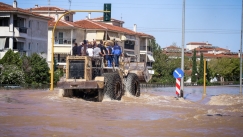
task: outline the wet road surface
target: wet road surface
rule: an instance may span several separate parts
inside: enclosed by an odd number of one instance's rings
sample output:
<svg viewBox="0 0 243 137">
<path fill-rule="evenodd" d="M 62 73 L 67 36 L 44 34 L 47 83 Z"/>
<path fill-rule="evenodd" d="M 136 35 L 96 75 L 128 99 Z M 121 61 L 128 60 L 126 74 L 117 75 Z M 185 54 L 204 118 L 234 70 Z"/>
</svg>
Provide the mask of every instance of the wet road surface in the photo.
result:
<svg viewBox="0 0 243 137">
<path fill-rule="evenodd" d="M 121 101 L 113 101 L 106 99 L 102 102 L 96 102 L 86 101 L 79 98 L 62 98 L 57 96 L 57 90 L 52 92 L 45 90 L 0 90 L 0 136 L 16 136 L 20 137 L 33 136 L 92 136 L 96 137 L 111 136 L 121 137 L 140 136 L 186 136 L 242 136 L 243 132 L 243 99 L 242 95 L 226 94 L 221 95 L 211 96 L 201 99 L 195 94 L 186 93 L 190 99 L 176 99 L 171 92 L 167 92 L 166 89 L 150 88 L 152 89 L 143 89 L 139 98 L 131 96 L 123 96 Z M 158 92 L 163 89 L 166 92 Z M 197 97 L 196 101 L 192 99 Z"/>
</svg>

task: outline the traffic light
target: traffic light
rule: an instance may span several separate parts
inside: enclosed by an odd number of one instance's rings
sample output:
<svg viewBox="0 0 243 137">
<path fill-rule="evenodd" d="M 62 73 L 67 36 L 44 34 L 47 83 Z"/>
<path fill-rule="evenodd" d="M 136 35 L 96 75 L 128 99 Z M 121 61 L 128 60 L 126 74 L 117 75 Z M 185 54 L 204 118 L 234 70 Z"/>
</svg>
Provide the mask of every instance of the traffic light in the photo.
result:
<svg viewBox="0 0 243 137">
<path fill-rule="evenodd" d="M 103 15 L 103 21 L 105 22 L 106 21 L 110 21 L 111 19 L 111 5 L 110 3 L 105 3 L 104 6 L 104 11 L 110 11 L 110 12 L 104 12 Z"/>
</svg>

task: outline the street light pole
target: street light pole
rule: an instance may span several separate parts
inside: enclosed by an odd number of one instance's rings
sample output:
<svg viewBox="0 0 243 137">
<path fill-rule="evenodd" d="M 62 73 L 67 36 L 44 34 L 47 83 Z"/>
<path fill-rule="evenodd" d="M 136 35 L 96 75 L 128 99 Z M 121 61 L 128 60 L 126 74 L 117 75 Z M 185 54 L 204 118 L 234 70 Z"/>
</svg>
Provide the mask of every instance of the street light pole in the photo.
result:
<svg viewBox="0 0 243 137">
<path fill-rule="evenodd" d="M 242 47 L 243 41 L 242 43 L 243 35 L 243 0 L 242 1 L 242 10 L 241 25 L 241 37 L 240 52 L 240 94 L 242 94 Z"/>
<path fill-rule="evenodd" d="M 184 43 L 185 39 L 185 0 L 183 0 L 183 6 L 182 11 L 183 9 L 182 16 L 182 40 L 181 55 L 181 69 L 184 73 L 184 45 L 185 41 Z M 184 77 L 182 77 L 181 80 L 181 91 L 183 92 L 184 90 Z M 183 98 L 183 93 L 182 94 L 181 98 L 182 96 Z"/>
</svg>

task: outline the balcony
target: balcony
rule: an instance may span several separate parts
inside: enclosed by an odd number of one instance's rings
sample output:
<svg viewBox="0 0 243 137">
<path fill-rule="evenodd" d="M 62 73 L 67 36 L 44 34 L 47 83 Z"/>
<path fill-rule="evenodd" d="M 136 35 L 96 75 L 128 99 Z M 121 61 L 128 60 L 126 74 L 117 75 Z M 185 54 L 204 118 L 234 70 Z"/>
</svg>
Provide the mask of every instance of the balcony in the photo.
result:
<svg viewBox="0 0 243 137">
<path fill-rule="evenodd" d="M 140 46 L 140 50 L 145 51 L 146 51 L 146 46 Z M 152 48 L 149 46 L 147 46 L 147 51 L 152 51 Z"/>
<path fill-rule="evenodd" d="M 66 45 L 71 45 L 71 39 L 69 38 L 55 38 L 55 45 L 63 45 L 61 46 Z M 76 39 L 73 39 L 73 43 L 72 41 L 73 44 Z"/>
<path fill-rule="evenodd" d="M 27 37 L 27 28 L 21 27 L 22 28 L 16 27 L 14 27 L 14 31 L 15 32 L 10 31 L 9 26 L 1 26 L 0 28 L 1 32 L 0 30 L 0 36 L 10 37 L 13 36 L 13 32 L 14 34 L 14 36 L 17 37 Z"/>
<path fill-rule="evenodd" d="M 19 32 L 22 33 L 26 33 L 27 35 L 27 28 L 25 27 L 19 27 Z"/>
</svg>

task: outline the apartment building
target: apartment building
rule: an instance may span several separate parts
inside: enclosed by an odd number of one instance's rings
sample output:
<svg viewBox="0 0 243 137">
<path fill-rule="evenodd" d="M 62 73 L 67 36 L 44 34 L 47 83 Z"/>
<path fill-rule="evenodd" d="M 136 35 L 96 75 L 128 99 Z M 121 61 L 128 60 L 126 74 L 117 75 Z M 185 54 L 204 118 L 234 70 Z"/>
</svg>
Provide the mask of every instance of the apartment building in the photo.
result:
<svg viewBox="0 0 243 137">
<path fill-rule="evenodd" d="M 10 5 L 0 2 L 0 54 L 0 58 L 2 58 L 9 49 L 13 50 L 14 52 L 18 52 L 22 55 L 26 55 L 29 56 L 34 53 L 37 53 L 46 58 L 47 54 L 47 49 L 48 45 L 47 41 L 48 35 L 48 21 L 51 18 L 34 13 L 30 10 L 25 10 L 17 7 L 17 1 L 15 0 L 12 5 Z"/>
</svg>

